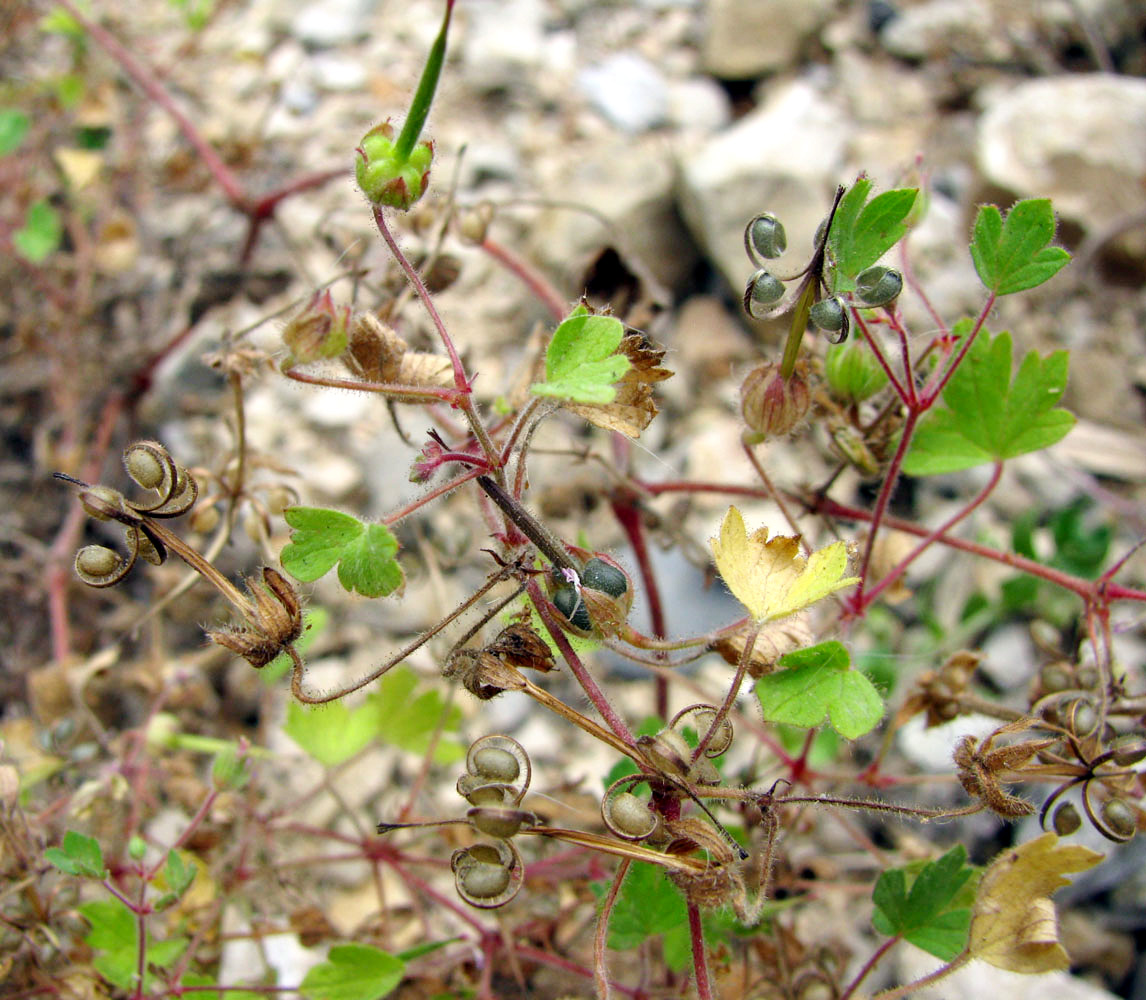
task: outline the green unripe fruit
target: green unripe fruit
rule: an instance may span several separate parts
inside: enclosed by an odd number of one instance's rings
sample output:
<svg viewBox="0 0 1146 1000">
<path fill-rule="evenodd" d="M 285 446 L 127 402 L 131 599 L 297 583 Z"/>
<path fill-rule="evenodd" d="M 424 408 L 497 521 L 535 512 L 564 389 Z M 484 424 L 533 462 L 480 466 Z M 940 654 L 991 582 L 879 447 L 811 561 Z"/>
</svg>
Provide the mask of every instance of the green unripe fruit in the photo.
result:
<svg viewBox="0 0 1146 1000">
<path fill-rule="evenodd" d="M 760 269 L 749 280 L 747 296 L 751 303 L 763 306 L 768 306 L 780 300 L 785 292 L 785 286 L 773 275 L 766 270 Z"/>
<path fill-rule="evenodd" d="M 621 597 L 629 588 L 629 580 L 623 571 L 599 558 L 593 558 L 586 562 L 581 575 L 581 582 L 583 586 L 605 593 L 612 597 Z"/>
<path fill-rule="evenodd" d="M 561 613 L 574 627 L 583 631 L 591 631 L 592 625 L 588 610 L 577 588 L 571 583 L 565 583 L 555 589 L 552 598 L 554 604 Z"/>
<path fill-rule="evenodd" d="M 757 255 L 762 258 L 771 259 L 778 257 L 786 250 L 787 244 L 786 234 L 783 226 L 771 213 L 762 213 L 753 219 L 748 225 L 745 236 L 750 256 Z"/>
<path fill-rule="evenodd" d="M 899 271 L 880 265 L 868 268 L 859 274 L 856 280 L 855 295 L 867 306 L 884 306 L 895 300 L 903 289 L 903 278 Z"/>
<path fill-rule="evenodd" d="M 813 325 L 819 329 L 831 334 L 840 334 L 833 339 L 835 343 L 846 339 L 849 323 L 846 310 L 841 300 L 837 296 L 816 301 L 811 307 L 809 314 L 809 318 Z"/>
<path fill-rule="evenodd" d="M 434 144 L 427 140 L 420 141 L 404 159 L 399 155 L 394 138 L 394 130 L 388 121 L 375 126 L 363 138 L 357 150 L 355 173 L 358 185 L 372 203 L 407 210 L 422 197 L 428 184 Z"/>
<path fill-rule="evenodd" d="M 520 773 L 520 766 L 514 755 L 507 750 L 497 747 L 486 747 L 474 753 L 474 764 L 477 775 L 486 780 L 511 784 L 516 781 Z"/>
<path fill-rule="evenodd" d="M 858 339 L 846 344 L 832 344 L 826 352 L 824 372 L 828 388 L 834 397 L 846 403 L 861 403 L 882 390 L 888 383 L 887 373 L 879 363 L 873 352 L 864 340 Z"/>
</svg>

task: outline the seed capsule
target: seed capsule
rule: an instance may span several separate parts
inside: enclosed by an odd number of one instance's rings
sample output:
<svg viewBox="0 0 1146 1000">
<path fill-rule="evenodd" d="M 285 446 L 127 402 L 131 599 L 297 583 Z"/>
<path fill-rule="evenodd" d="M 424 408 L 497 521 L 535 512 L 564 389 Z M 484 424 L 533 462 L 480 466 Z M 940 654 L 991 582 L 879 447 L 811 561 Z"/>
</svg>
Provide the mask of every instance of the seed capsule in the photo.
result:
<svg viewBox="0 0 1146 1000">
<path fill-rule="evenodd" d="M 1131 840 L 1137 829 L 1137 811 L 1124 800 L 1120 798 L 1112 798 L 1103 803 L 1101 811 L 1102 820 L 1109 829 L 1106 833 L 1114 835 L 1114 839 L 1121 841 Z"/>
<path fill-rule="evenodd" d="M 1054 811 L 1052 823 L 1056 834 L 1063 837 L 1071 835 L 1081 827 L 1081 819 L 1077 810 L 1072 803 L 1067 802 L 1059 805 Z"/>
<path fill-rule="evenodd" d="M 602 816 L 607 827 L 615 834 L 624 839 L 641 840 L 653 833 L 657 825 L 657 816 L 648 809 L 648 804 L 630 792 L 621 792 L 604 798 L 602 805 Z"/>
<path fill-rule="evenodd" d="M 757 256 L 768 259 L 773 259 L 782 255 L 787 247 L 786 233 L 783 226 L 775 216 L 770 213 L 762 213 L 750 221 L 745 232 L 746 248 L 751 259 Z"/>
<path fill-rule="evenodd" d="M 75 569 L 78 576 L 90 586 L 97 587 L 109 586 L 121 579 L 123 568 L 123 560 L 117 552 L 104 546 L 88 545 L 78 551 L 75 558 Z"/>
<path fill-rule="evenodd" d="M 895 300 L 903 289 L 903 279 L 901 273 L 896 270 L 880 265 L 875 265 L 858 274 L 856 281 L 856 296 L 867 306 L 884 306 Z"/>
<path fill-rule="evenodd" d="M 813 325 L 827 333 L 840 334 L 832 340 L 837 343 L 846 339 L 849 327 L 849 322 L 846 310 L 841 300 L 837 296 L 816 301 L 810 308 L 809 318 Z"/>
</svg>

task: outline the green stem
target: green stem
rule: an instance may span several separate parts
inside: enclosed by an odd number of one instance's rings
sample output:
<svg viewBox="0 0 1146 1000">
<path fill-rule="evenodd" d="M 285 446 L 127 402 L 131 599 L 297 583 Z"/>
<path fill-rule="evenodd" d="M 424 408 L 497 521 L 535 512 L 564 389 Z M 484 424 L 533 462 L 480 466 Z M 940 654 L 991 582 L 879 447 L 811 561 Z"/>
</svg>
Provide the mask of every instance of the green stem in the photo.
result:
<svg viewBox="0 0 1146 1000">
<path fill-rule="evenodd" d="M 430 50 L 406 119 L 395 146 L 395 153 L 399 163 L 406 163 L 419 138 L 428 115 L 444 63 L 448 29 L 455 0 L 447 0 L 446 9 L 441 28 Z"/>
<path fill-rule="evenodd" d="M 815 300 L 817 285 L 814 274 L 806 280 L 804 288 L 798 300 L 792 319 L 781 363 L 780 375 L 787 380 L 793 374 L 802 338 L 806 329 L 811 307 Z"/>
</svg>

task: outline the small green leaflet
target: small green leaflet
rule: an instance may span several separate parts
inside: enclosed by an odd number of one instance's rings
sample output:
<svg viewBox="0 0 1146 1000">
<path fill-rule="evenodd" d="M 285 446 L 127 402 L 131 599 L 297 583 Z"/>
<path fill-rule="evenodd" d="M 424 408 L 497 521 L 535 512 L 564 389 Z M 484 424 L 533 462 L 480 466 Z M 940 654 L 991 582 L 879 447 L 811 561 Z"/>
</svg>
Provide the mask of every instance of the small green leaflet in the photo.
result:
<svg viewBox="0 0 1146 1000">
<path fill-rule="evenodd" d="M 24 112 L 13 108 L 0 109 L 0 155 L 6 155 L 17 150 L 23 141 L 29 126 L 29 118 Z"/>
<path fill-rule="evenodd" d="M 580 305 L 556 328 L 546 354 L 546 382 L 532 384 L 530 391 L 537 395 L 550 396 L 578 403 L 609 404 L 617 394 L 613 384 L 623 377 L 630 368 L 629 358 L 614 353 L 624 337 L 624 326 L 616 317 L 591 315 L 585 306 Z"/>
<path fill-rule="evenodd" d="M 401 981 L 406 966 L 401 960 L 377 948 L 359 944 L 348 944 L 331 947 L 328 960 L 310 969 L 299 988 L 299 992 L 309 1000 L 379 1000 L 389 994 Z"/>
<path fill-rule="evenodd" d="M 67 874 L 80 877 L 105 878 L 108 874 L 103 861 L 100 845 L 95 839 L 81 834 L 75 831 L 70 830 L 65 833 L 61 847 L 48 848 L 45 852 L 45 859 L 56 868 Z"/>
<path fill-rule="evenodd" d="M 24 226 L 12 235 L 13 244 L 22 257 L 33 263 L 40 264 L 59 247 L 62 235 L 62 225 L 58 214 L 48 201 L 41 200 L 30 205 L 26 213 Z"/>
<path fill-rule="evenodd" d="M 397 540 L 386 525 L 378 523 L 367 524 L 347 514 L 335 510 L 307 507 L 289 507 L 283 514 L 292 531 L 289 544 L 282 551 L 280 561 L 285 570 L 300 581 L 311 582 L 324 575 L 337 563 L 339 581 L 345 590 L 358 592 L 366 597 L 379 597 L 402 591 L 404 584 L 403 572 L 395 557 L 399 547 Z"/>
<path fill-rule="evenodd" d="M 77 910 L 93 925 L 84 940 L 97 954 L 92 964 L 96 971 L 114 985 L 126 990 L 135 986 L 138 969 L 138 948 L 139 942 L 137 917 L 118 898 L 84 903 Z M 173 963 L 187 949 L 187 938 L 177 937 L 155 942 L 148 936 L 146 953 L 147 965 L 163 968 Z M 155 977 L 147 971 L 143 988 L 149 992 L 153 988 Z"/>
<path fill-rule="evenodd" d="M 981 206 L 974 222 L 970 252 L 977 272 L 985 287 L 996 295 L 1006 295 L 1035 287 L 1047 281 L 1070 261 L 1070 253 L 1059 247 L 1048 246 L 1055 233 L 1055 220 L 1050 201 L 1046 199 L 1028 199 L 1016 203 L 1007 213 L 1005 224 L 998 208 L 992 204 Z"/>
<path fill-rule="evenodd" d="M 194 880 L 198 867 L 192 863 L 186 863 L 178 850 L 173 850 L 168 853 L 166 862 L 162 872 L 162 882 L 168 890 L 153 905 L 156 911 L 165 909 L 176 903 L 186 891 Z"/>
<path fill-rule="evenodd" d="M 435 687 L 418 694 L 414 693 L 418 683 L 417 675 L 408 667 L 400 666 L 383 675 L 367 701 L 375 713 L 378 737 L 381 741 L 412 753 L 424 754 L 429 747 L 431 738 L 444 714 L 445 718 L 442 728 L 444 733 L 457 732 L 461 722 L 461 708 L 456 705 L 447 706 L 443 697 Z M 441 764 L 453 764 L 465 758 L 465 749 L 460 742 L 443 736 L 439 740 L 434 753 L 434 762 Z"/>
<path fill-rule="evenodd" d="M 324 766 L 333 767 L 349 759 L 375 740 L 421 755 L 428 749 L 431 737 L 445 712 L 444 732 L 455 732 L 461 723 L 461 709 L 455 706 L 446 707 L 441 694 L 432 689 L 415 696 L 418 678 L 408 667 L 400 666 L 383 676 L 374 690 L 362 704 L 352 709 L 339 701 L 309 708 L 293 701 L 288 704 L 284 731 L 292 740 Z M 457 740 L 441 738 L 435 750 L 434 761 L 449 765 L 465 758 L 465 750 Z"/>
<path fill-rule="evenodd" d="M 877 725 L 884 712 L 883 702 L 870 680 L 860 672 L 852 669 L 847 649 L 838 641 L 829 641 L 781 656 L 778 664 L 786 669 L 761 677 L 756 683 L 756 693 L 762 707 L 765 720 L 808 728 L 820 725 L 827 716 L 836 732 L 848 739 L 854 739 L 868 732 Z"/>
<path fill-rule="evenodd" d="M 661 936 L 665 964 L 674 972 L 680 972 L 691 963 L 691 948 L 685 899 L 656 865 L 642 862 L 633 862 L 616 900 L 609 923 L 608 947 L 615 950 L 627 950 L 637 947 L 649 937 Z M 703 921 L 709 947 L 726 938 L 736 921 L 730 909 L 704 913 Z M 602 899 L 606 891 L 604 886 L 594 885 L 594 890 Z"/>
<path fill-rule="evenodd" d="M 906 220 L 914 205 L 918 194 L 917 189 L 909 188 L 886 191 L 867 201 L 873 182 L 862 173 L 841 199 L 834 216 L 828 238 L 828 249 L 831 265 L 830 284 L 833 295 L 854 291 L 856 276 L 878 260 L 907 233 L 908 227 Z"/>
<path fill-rule="evenodd" d="M 882 935 L 901 937 L 944 961 L 949 961 L 966 948 L 971 915 L 978 880 L 974 868 L 966 864 L 966 852 L 963 845 L 957 845 L 939 859 L 926 863 L 916 862 L 904 867 L 891 869 L 882 873 L 873 890 L 874 913 L 873 924 Z"/>
<path fill-rule="evenodd" d="M 919 422 L 903 467 L 907 475 L 922 476 L 958 471 L 991 461 L 1000 461 L 1051 446 L 1063 438 L 1075 423 L 1075 417 L 1068 411 L 1056 406 L 1066 387 L 1069 353 L 1059 350 L 1042 359 L 1035 351 L 1028 352 L 1012 380 L 1012 341 L 1007 331 L 992 338 L 984 327 L 943 391 L 944 407 L 931 409 Z M 966 320 L 955 327 L 956 334 L 969 330 Z"/>
</svg>

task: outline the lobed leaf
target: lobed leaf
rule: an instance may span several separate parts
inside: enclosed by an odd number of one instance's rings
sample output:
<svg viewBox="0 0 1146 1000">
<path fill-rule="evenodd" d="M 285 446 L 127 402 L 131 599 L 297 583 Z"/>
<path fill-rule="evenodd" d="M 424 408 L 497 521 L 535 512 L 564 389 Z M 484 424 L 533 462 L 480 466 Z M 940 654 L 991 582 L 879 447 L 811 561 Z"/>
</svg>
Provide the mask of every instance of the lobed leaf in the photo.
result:
<svg viewBox="0 0 1146 1000">
<path fill-rule="evenodd" d="M 835 731 L 847 739 L 854 739 L 872 730 L 883 716 L 884 705 L 874 686 L 866 676 L 851 668 L 848 650 L 838 641 L 830 641 L 785 655 L 778 662 L 784 669 L 761 677 L 755 686 L 765 720 L 808 728 L 819 726 L 827 717 Z"/>
<path fill-rule="evenodd" d="M 1055 833 L 1047 833 L 1035 840 L 1005 851 L 997 857 L 983 874 L 973 909 L 970 927 L 970 950 L 974 956 L 999 968 L 1021 973 L 1034 974 L 1070 967 L 1069 957 L 1059 941 L 1055 909 L 1049 894 L 1070 883 L 1065 874 L 1088 870 L 1103 859 L 1103 855 L 1082 846 L 1061 846 Z"/>
<path fill-rule="evenodd" d="M 283 514 L 292 530 L 289 543 L 282 551 L 280 561 L 285 570 L 300 581 L 310 582 L 321 577 L 337 564 L 339 583 L 349 592 L 355 591 L 367 597 L 379 597 L 402 591 L 404 584 L 403 572 L 395 557 L 399 547 L 397 540 L 386 524 L 365 523 L 350 515 L 335 510 L 307 507 L 289 507 Z"/>
<path fill-rule="evenodd" d="M 1027 199 L 1016 203 L 1007 214 L 1005 222 L 998 208 L 993 205 L 982 205 L 974 221 L 970 251 L 977 273 L 986 288 L 997 295 L 1005 295 L 1033 288 L 1047 281 L 1070 261 L 1071 256 L 1065 249 L 1048 245 L 1055 235 L 1055 220 L 1050 201 L 1046 199 Z"/>
<path fill-rule="evenodd" d="M 901 937 L 945 961 L 950 961 L 966 947 L 970 922 L 974 868 L 966 864 L 966 851 L 963 845 L 957 845 L 940 858 L 922 865 L 917 863 L 883 872 L 872 891 L 876 908 L 872 923 L 881 934 Z"/>
<path fill-rule="evenodd" d="M 616 353 L 624 335 L 624 325 L 615 317 L 593 315 L 581 304 L 555 330 L 546 353 L 546 380 L 531 386 L 531 392 L 537 395 L 554 397 L 578 403 L 605 404 L 614 402 L 617 391 L 613 384 L 622 378 L 630 369 L 631 363 L 626 355 Z"/>
<path fill-rule="evenodd" d="M 401 982 L 406 964 L 398 958 L 372 946 L 357 944 L 348 944 L 331 947 L 327 961 L 309 969 L 298 991 L 309 1000 L 379 1000 L 390 993 Z"/>
<path fill-rule="evenodd" d="M 45 852 L 45 859 L 56 868 L 67 874 L 79 877 L 106 878 L 108 873 L 103 860 L 100 845 L 95 839 L 81 834 L 76 831 L 69 830 L 65 833 L 61 847 L 48 848 Z"/>
<path fill-rule="evenodd" d="M 1034 351 L 1028 352 L 1012 380 L 1012 341 L 1007 331 L 992 337 L 984 327 L 950 379 L 942 396 L 945 406 L 933 408 L 920 420 L 903 465 L 906 474 L 920 476 L 958 471 L 991 461 L 1001 461 L 1050 446 L 1063 438 L 1076 421 L 1070 412 L 1056 406 L 1067 385 L 1068 352 L 1060 350 L 1042 358 Z"/>
<path fill-rule="evenodd" d="M 854 277 L 878 260 L 908 232 L 907 220 L 918 197 L 918 190 L 913 188 L 896 189 L 884 192 L 867 201 L 873 182 L 862 174 L 841 199 L 834 216 L 828 238 L 828 247 L 832 269 L 830 282 L 833 295 L 853 291 L 855 287 Z"/>
<path fill-rule="evenodd" d="M 842 577 L 847 567 L 847 550 L 844 542 L 837 542 L 815 552 L 807 559 L 800 555 L 799 538 L 780 536 L 769 539 L 767 528 L 760 528 L 748 536 L 741 513 L 736 507 L 730 507 L 723 521 L 719 537 L 710 540 L 717 570 L 733 594 L 746 607 L 757 622 L 767 622 L 792 615 L 836 591 L 858 582 L 858 577 Z"/>
</svg>

